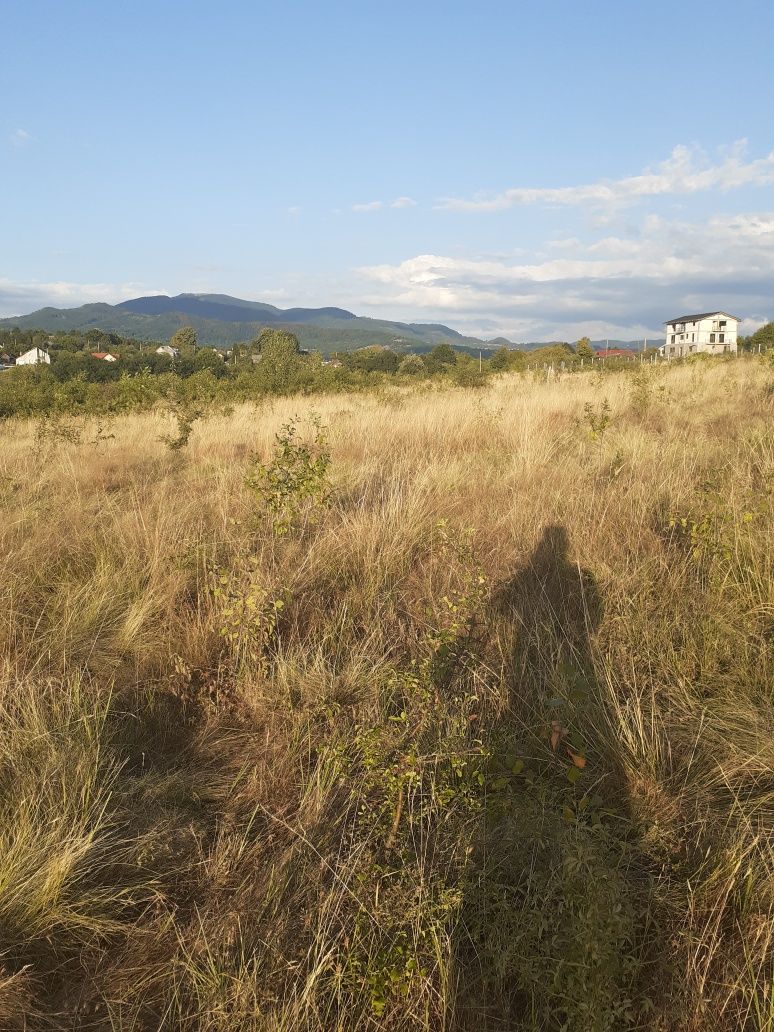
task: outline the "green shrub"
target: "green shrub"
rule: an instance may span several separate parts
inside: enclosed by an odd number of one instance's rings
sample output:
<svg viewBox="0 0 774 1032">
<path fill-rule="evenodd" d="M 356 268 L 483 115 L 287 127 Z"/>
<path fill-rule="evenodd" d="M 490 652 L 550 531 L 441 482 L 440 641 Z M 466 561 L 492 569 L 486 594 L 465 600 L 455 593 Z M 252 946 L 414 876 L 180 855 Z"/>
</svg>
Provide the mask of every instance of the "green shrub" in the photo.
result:
<svg viewBox="0 0 774 1032">
<path fill-rule="evenodd" d="M 297 419 L 285 424 L 275 438 L 275 453 L 273 458 L 265 464 L 253 459 L 245 482 L 270 517 L 276 534 L 285 535 L 303 519 L 313 522 L 327 503 L 329 492 L 327 473 L 330 459 L 325 432 L 318 417 L 314 416 L 310 419 L 312 433 L 309 441 L 300 438 Z"/>
</svg>

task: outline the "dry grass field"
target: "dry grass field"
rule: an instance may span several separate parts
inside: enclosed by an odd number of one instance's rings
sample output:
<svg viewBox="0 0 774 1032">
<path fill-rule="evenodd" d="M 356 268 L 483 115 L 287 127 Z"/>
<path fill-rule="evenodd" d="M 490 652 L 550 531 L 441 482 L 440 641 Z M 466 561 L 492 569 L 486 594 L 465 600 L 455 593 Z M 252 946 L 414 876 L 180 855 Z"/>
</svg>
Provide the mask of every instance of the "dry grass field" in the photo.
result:
<svg viewBox="0 0 774 1032">
<path fill-rule="evenodd" d="M 570 1030 L 774 1030 L 774 757 L 772 515 L 774 393 L 770 367 L 742 359 L 628 373 L 575 374 L 556 384 L 508 375 L 481 389 L 416 387 L 369 394 L 281 399 L 204 415 L 179 449 L 168 413 L 0 425 L 0 1029 L 113 1031 Z"/>
</svg>

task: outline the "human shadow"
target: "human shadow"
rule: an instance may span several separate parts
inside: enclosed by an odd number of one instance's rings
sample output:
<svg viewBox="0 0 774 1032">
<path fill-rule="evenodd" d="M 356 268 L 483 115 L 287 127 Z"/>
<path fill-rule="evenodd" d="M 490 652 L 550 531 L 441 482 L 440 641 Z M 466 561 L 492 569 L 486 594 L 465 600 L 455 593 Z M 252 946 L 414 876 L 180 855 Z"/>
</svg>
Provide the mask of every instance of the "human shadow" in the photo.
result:
<svg viewBox="0 0 774 1032">
<path fill-rule="evenodd" d="M 568 807 L 585 794 L 582 785 L 575 787 L 575 776 L 586 778 L 578 766 L 568 780 L 573 765 L 567 727 L 595 685 L 593 642 L 603 615 L 602 596 L 594 576 L 571 559 L 568 533 L 562 525 L 546 525 L 531 555 L 492 593 L 490 625 L 500 648 L 504 694 L 501 715 L 487 733 L 488 763 L 481 824 L 477 830 L 465 884 L 455 952 L 460 991 L 453 1028 L 489 1032 L 494 1030 L 561 1027 L 558 1015 L 583 1026 L 585 945 L 572 929 L 572 920 L 558 918 L 560 912 L 585 916 L 585 883 L 572 866 L 579 824 L 567 821 Z M 591 850 L 577 871 L 600 873 L 603 892 L 593 899 L 592 911 L 609 909 L 614 882 L 608 880 L 605 861 Z M 578 985 L 581 1002 L 574 1012 L 569 1000 Z M 578 747 L 577 764 L 585 764 L 582 748 Z M 597 973 L 589 971 L 590 984 Z"/>
<path fill-rule="evenodd" d="M 511 703 L 525 691 L 542 696 L 567 678 L 593 680 L 594 672 L 591 644 L 602 619 L 603 607 L 601 594 L 593 574 L 569 559 L 569 536 L 562 525 L 550 525 L 545 528 L 531 556 L 495 593 L 493 602 L 498 615 L 510 622 L 512 639 L 508 678 Z"/>
</svg>

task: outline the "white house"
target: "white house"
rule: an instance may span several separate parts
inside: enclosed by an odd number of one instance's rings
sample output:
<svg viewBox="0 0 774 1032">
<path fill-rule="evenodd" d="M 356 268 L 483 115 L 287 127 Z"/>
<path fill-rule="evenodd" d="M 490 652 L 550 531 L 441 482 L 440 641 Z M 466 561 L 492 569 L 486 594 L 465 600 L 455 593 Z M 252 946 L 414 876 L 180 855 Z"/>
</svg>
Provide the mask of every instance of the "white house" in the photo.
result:
<svg viewBox="0 0 774 1032">
<path fill-rule="evenodd" d="M 666 339 L 659 351 L 662 356 L 669 358 L 677 358 L 696 353 L 716 354 L 737 353 L 737 339 L 739 318 L 721 311 L 680 316 L 666 323 Z"/>
<path fill-rule="evenodd" d="M 179 356 L 179 351 L 177 348 L 170 345 L 161 345 L 156 350 L 156 354 L 165 355 L 174 360 Z"/>
<path fill-rule="evenodd" d="M 112 363 L 117 361 L 117 357 L 110 353 L 100 352 L 91 353 L 92 358 Z"/>
<path fill-rule="evenodd" d="M 24 353 L 16 359 L 16 365 L 30 365 L 43 363 L 50 364 L 51 360 L 49 353 L 41 348 L 36 346 Z"/>
</svg>

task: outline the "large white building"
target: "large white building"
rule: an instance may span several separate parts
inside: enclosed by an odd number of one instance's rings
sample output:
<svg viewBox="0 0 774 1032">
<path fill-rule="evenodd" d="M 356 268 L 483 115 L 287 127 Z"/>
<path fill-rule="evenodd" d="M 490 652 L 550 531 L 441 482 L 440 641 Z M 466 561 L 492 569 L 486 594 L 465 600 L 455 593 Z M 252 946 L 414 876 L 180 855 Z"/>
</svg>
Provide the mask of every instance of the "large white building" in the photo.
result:
<svg viewBox="0 0 774 1032">
<path fill-rule="evenodd" d="M 659 350 L 662 355 L 668 358 L 677 358 L 696 353 L 718 354 L 729 353 L 737 354 L 737 337 L 739 318 L 719 311 L 681 316 L 666 323 L 666 342 Z"/>
<path fill-rule="evenodd" d="M 33 347 L 16 359 L 16 365 L 39 364 L 41 363 L 50 364 L 51 360 L 49 353 L 39 347 Z"/>
</svg>

